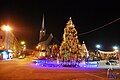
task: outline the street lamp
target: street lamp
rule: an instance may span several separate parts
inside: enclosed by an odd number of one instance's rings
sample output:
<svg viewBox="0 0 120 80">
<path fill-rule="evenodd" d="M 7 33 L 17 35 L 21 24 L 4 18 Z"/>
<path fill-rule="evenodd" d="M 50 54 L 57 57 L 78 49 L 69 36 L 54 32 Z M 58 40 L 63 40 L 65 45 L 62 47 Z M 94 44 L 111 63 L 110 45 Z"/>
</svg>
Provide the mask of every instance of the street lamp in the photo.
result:
<svg viewBox="0 0 120 80">
<path fill-rule="evenodd" d="M 22 50 L 25 51 L 26 50 L 26 46 L 25 43 L 26 45 L 25 41 L 21 41 L 20 43 L 22 47 Z"/>
<path fill-rule="evenodd" d="M 114 51 L 115 50 L 118 50 L 118 47 L 117 46 L 113 46 Z"/>
<path fill-rule="evenodd" d="M 100 44 L 96 44 L 96 49 L 97 47 L 96 53 L 98 57 L 99 55 L 99 50 L 101 47 L 101 45 Z"/>
<path fill-rule="evenodd" d="M 119 47 L 117 46 L 113 46 L 114 51 L 117 53 L 118 53 L 119 65 L 120 67 L 120 58 Z"/>
<path fill-rule="evenodd" d="M 12 28 L 8 25 L 3 25 L 2 28 L 2 30 L 7 32 L 12 30 Z"/>
<path fill-rule="evenodd" d="M 10 37 L 10 31 L 13 29 L 8 25 L 4 25 L 0 28 L 4 31 L 5 31 L 5 44 L 4 42 L 5 46 L 5 49 L 9 50 L 10 46 L 10 40 L 11 42 Z"/>
<path fill-rule="evenodd" d="M 101 47 L 100 43 L 99 45 L 98 43 L 96 46 L 97 49 L 100 49 Z"/>
<path fill-rule="evenodd" d="M 21 41 L 21 43 L 20 41 L 21 45 L 25 45 L 25 41 Z"/>
<path fill-rule="evenodd" d="M 118 46 L 113 46 L 113 49 L 116 51 L 114 52 L 118 52 L 119 51 Z"/>
</svg>

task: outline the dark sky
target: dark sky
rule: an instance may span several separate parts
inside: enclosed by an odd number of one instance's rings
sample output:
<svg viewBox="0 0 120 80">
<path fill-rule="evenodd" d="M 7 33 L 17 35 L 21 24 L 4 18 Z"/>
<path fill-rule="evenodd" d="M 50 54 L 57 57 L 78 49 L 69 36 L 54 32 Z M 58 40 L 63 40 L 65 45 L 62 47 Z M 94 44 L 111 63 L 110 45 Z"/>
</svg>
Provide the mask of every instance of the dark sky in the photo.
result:
<svg viewBox="0 0 120 80">
<path fill-rule="evenodd" d="M 35 46 L 38 42 L 39 31 L 41 27 L 42 18 L 43 12 L 45 16 L 45 26 L 47 29 L 47 33 L 53 33 L 54 37 L 55 37 L 60 41 L 58 42 L 62 42 L 62 37 L 65 25 L 71 16 L 74 24 L 75 24 L 75 28 L 77 29 L 79 35 L 80 34 L 102 26 L 120 17 L 120 7 L 119 2 L 115 2 L 116 0 L 70 0 L 63 0 L 65 1 L 58 0 L 54 1 L 50 0 L 46 1 L 48 0 L 0 0 L 0 25 L 4 24 L 8 24 L 12 26 L 14 29 L 13 31 L 16 36 L 19 40 L 23 40 L 27 41 L 27 44 L 29 48 L 35 48 Z M 80 41 L 82 42 L 84 40 L 86 44 L 89 49 L 93 49 L 95 48 L 95 44 L 99 43 L 103 45 L 103 50 L 108 49 L 112 49 L 112 45 L 119 45 L 120 41 L 119 34 L 120 34 L 119 30 L 120 24 L 120 20 L 116 22 L 101 29 L 88 34 L 78 36 Z"/>
</svg>

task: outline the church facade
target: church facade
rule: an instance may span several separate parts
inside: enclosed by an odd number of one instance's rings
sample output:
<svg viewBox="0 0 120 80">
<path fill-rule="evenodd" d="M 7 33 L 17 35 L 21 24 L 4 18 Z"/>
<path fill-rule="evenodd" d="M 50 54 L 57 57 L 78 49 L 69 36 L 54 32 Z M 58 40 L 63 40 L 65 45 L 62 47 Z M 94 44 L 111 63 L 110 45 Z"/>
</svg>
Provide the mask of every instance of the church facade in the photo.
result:
<svg viewBox="0 0 120 80">
<path fill-rule="evenodd" d="M 53 37 L 52 33 L 48 34 L 47 35 L 46 30 L 44 24 L 44 17 L 43 15 L 42 26 L 40 30 L 39 37 L 39 42 L 36 48 L 36 49 L 40 51 L 47 50 L 48 46 L 50 43 Z"/>
</svg>

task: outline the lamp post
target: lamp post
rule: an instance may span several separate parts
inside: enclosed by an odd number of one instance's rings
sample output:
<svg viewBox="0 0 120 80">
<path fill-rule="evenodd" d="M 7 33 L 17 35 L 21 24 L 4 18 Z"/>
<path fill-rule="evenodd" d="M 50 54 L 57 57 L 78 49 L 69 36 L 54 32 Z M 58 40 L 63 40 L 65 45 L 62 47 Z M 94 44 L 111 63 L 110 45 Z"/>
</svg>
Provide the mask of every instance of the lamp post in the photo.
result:
<svg viewBox="0 0 120 80">
<path fill-rule="evenodd" d="M 97 53 L 100 48 L 101 50 L 101 45 L 99 44 L 96 45 Z"/>
<path fill-rule="evenodd" d="M 5 49 L 9 50 L 10 46 L 10 39 L 9 41 L 10 37 L 10 31 L 13 29 L 8 25 L 3 25 L 2 28 L 3 31 L 5 31 L 5 43 L 4 43 L 5 45 Z"/>
<path fill-rule="evenodd" d="M 113 48 L 117 53 L 118 51 L 118 46 L 113 46 Z"/>
<path fill-rule="evenodd" d="M 119 64 L 120 67 L 120 58 L 119 47 L 117 46 L 113 46 L 113 48 L 116 54 L 117 53 L 118 54 Z"/>
<path fill-rule="evenodd" d="M 100 56 L 100 54 L 98 52 L 100 48 L 101 50 L 101 45 L 100 44 L 96 44 L 95 48 L 96 46 L 96 54 L 95 54 L 97 57 L 98 59 Z"/>
<path fill-rule="evenodd" d="M 25 41 L 21 41 L 20 43 L 22 47 L 22 51 L 25 51 L 26 50 L 26 46 L 25 43 L 26 45 Z"/>
</svg>

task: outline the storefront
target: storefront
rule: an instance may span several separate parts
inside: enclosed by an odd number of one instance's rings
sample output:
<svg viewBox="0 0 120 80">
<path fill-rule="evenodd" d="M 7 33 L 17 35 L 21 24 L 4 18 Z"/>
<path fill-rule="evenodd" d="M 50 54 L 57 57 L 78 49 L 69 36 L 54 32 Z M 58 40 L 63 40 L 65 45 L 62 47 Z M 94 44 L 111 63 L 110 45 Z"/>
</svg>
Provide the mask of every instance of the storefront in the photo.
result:
<svg viewBox="0 0 120 80">
<path fill-rule="evenodd" d="M 13 57 L 12 53 L 7 51 L 8 50 L 0 50 L 0 60 L 3 60 L 12 59 Z"/>
</svg>

